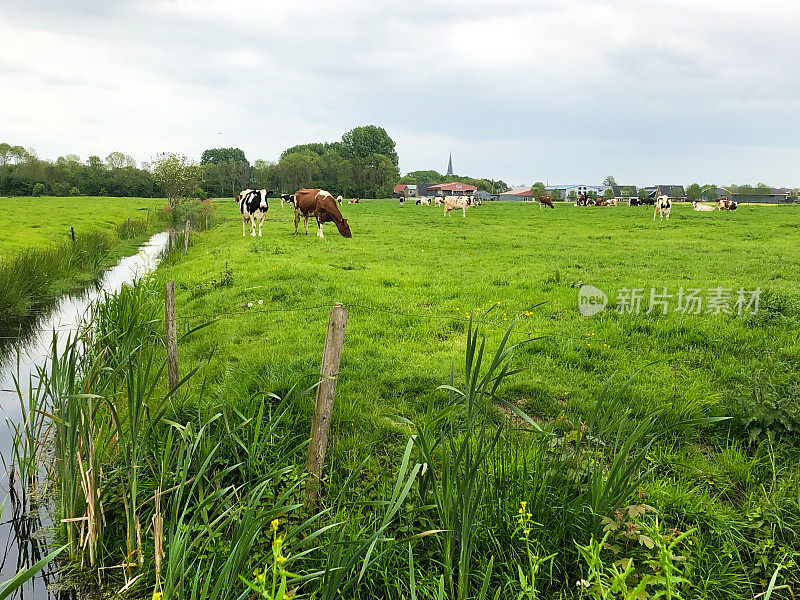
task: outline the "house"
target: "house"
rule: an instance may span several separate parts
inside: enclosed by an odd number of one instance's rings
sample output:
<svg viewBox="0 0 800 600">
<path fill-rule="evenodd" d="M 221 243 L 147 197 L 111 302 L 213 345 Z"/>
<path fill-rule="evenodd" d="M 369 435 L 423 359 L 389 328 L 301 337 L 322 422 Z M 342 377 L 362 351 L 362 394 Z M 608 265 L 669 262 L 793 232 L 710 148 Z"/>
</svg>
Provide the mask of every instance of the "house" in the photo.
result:
<svg viewBox="0 0 800 600">
<path fill-rule="evenodd" d="M 561 199 L 565 201 L 570 199 L 570 193 L 573 192 L 576 199 L 582 193 L 587 194 L 593 192 L 600 195 L 605 188 L 604 186 L 578 185 L 572 184 L 574 185 L 564 185 L 550 186 L 546 187 L 547 193 L 552 193 L 552 191 L 557 190 L 560 192 Z"/>
<path fill-rule="evenodd" d="M 394 198 L 409 197 L 417 197 L 417 185 L 398 184 L 394 186 Z"/>
<path fill-rule="evenodd" d="M 614 194 L 614 198 L 619 202 L 627 202 L 631 198 L 637 198 L 638 192 L 637 186 L 631 185 L 626 186 L 612 185 L 611 188 Z"/>
<path fill-rule="evenodd" d="M 658 185 L 656 186 L 651 186 L 643 188 L 648 192 L 648 198 L 656 198 L 663 195 L 668 196 L 671 200 L 680 201 L 686 201 L 686 193 L 683 185 Z"/>
<path fill-rule="evenodd" d="M 428 185 L 425 191 L 425 196 L 445 196 L 450 195 L 454 196 L 461 195 L 474 195 L 477 191 L 477 187 L 468 184 L 457 182 L 448 183 L 433 185 Z"/>
<path fill-rule="evenodd" d="M 502 193 L 498 196 L 501 201 L 532 201 L 533 197 L 531 193 L 531 188 L 530 187 L 526 188 L 519 188 Z"/>
</svg>

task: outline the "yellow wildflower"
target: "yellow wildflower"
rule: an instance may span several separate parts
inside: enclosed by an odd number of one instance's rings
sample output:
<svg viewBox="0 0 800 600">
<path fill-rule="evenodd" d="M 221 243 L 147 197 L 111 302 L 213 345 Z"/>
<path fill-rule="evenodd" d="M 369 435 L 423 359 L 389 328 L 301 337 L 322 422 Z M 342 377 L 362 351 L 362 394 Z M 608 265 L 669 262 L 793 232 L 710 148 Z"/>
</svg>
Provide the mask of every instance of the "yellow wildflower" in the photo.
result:
<svg viewBox="0 0 800 600">
<path fill-rule="evenodd" d="M 276 518 L 271 521 L 271 526 L 273 531 L 276 532 L 277 532 L 279 524 L 279 519 Z"/>
<path fill-rule="evenodd" d="M 287 561 L 285 560 L 287 560 L 285 556 L 280 555 L 276 557 L 275 560 L 277 564 L 281 565 Z"/>
<path fill-rule="evenodd" d="M 162 596 L 162 592 L 154 591 L 152 595 L 152 600 L 161 600 Z"/>
</svg>

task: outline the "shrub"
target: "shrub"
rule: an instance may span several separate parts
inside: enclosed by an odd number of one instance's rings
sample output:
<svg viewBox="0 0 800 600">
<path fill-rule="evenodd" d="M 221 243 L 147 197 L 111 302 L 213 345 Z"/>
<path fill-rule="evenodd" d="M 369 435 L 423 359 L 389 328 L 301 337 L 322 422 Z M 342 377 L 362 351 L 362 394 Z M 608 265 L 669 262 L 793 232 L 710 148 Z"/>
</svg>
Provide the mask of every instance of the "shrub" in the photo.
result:
<svg viewBox="0 0 800 600">
<path fill-rule="evenodd" d="M 46 192 L 45 185 L 39 182 L 35 184 L 33 188 L 33 192 L 32 192 L 34 196 L 44 196 Z"/>
<path fill-rule="evenodd" d="M 79 188 L 73 186 L 70 190 L 69 193 L 70 196 L 80 196 L 81 194 Z"/>
</svg>

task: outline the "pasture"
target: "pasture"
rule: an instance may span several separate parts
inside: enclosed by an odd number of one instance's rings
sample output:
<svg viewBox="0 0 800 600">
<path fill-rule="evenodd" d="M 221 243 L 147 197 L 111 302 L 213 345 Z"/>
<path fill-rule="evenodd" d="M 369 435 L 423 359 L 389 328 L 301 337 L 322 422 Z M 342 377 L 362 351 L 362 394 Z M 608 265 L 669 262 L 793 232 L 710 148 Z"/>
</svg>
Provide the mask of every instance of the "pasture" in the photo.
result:
<svg viewBox="0 0 800 600">
<path fill-rule="evenodd" d="M 188 253 L 171 250 L 154 276 L 94 308 L 92 348 L 80 361 L 85 378 L 67 385 L 59 375 L 41 387 L 71 402 L 51 410 L 66 417 L 51 422 L 57 442 L 55 476 L 62 538 L 78 539 L 78 523 L 95 518 L 97 537 L 73 544 L 75 564 L 82 557 L 105 569 L 141 556 L 131 597 L 247 598 L 253 592 L 269 597 L 324 598 L 639 598 L 641 594 L 745 600 L 764 594 L 774 573 L 773 598 L 787 598 L 800 584 L 800 456 L 796 442 L 800 416 L 800 250 L 797 243 L 800 206 L 742 206 L 734 213 L 698 213 L 679 203 L 668 221 L 653 221 L 653 207 L 580 207 L 558 203 L 554 211 L 529 203 L 487 203 L 444 218 L 441 209 L 378 199 L 341 207 L 354 237 L 345 240 L 329 222 L 324 237 L 294 235 L 293 208 L 272 200 L 261 237 L 242 236 L 237 203 L 220 199 L 211 228 L 193 233 Z M 335 301 L 349 310 L 320 505 L 306 504 L 300 486 L 328 313 Z M 761 290 L 758 313 L 675 312 L 646 311 L 651 288 L 677 296 L 679 289 Z M 189 381 L 163 400 L 163 289 L 169 280 L 176 281 L 180 371 Z M 475 348 L 485 334 L 487 355 L 493 355 L 512 323 L 510 366 L 494 395 L 470 392 L 464 374 L 477 366 Z M 586 283 L 606 292 L 609 309 L 587 318 L 578 311 L 578 290 Z M 647 290 L 640 314 L 613 310 L 622 288 Z M 121 570 L 107 569 L 103 584 L 109 591 L 125 585 Z M 47 430 L 48 411 L 32 411 L 32 427 Z M 84 512 L 89 498 L 100 498 L 103 511 Z M 466 396 L 438 388 L 450 382 Z M 45 398 L 31 391 L 30 407 Z"/>
</svg>

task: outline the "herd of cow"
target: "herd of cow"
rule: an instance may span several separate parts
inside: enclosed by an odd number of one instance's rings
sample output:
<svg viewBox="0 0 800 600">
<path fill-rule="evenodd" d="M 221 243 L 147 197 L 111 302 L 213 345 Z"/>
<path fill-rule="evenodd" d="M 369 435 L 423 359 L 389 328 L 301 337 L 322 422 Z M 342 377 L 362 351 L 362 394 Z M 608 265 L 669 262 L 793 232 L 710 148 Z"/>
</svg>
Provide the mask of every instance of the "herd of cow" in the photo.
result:
<svg viewBox="0 0 800 600">
<path fill-rule="evenodd" d="M 317 236 L 323 238 L 323 224 L 332 221 L 342 236 L 348 238 L 352 237 L 348 222 L 342 215 L 338 207 L 344 202 L 341 195 L 335 198 L 330 192 L 319 189 L 302 189 L 293 194 L 282 194 L 280 198 L 282 207 L 286 202 L 294 206 L 295 218 L 294 223 L 296 236 L 300 219 L 304 219 L 305 234 L 308 235 L 308 219 L 313 216 L 316 220 L 318 227 Z M 262 235 L 263 222 L 269 207 L 268 199 L 274 191 L 263 189 L 246 189 L 236 196 L 242 217 L 243 236 L 246 236 L 246 223 L 250 222 L 250 236 L 256 236 L 256 224 L 258 229 L 258 236 Z M 471 195 L 421 198 L 416 201 L 417 205 L 430 206 L 432 201 L 434 206 L 442 206 L 445 218 L 453 210 L 460 209 L 464 218 L 468 209 L 482 204 L 481 200 Z M 652 201 L 655 208 L 653 219 L 658 215 L 662 219 L 669 220 L 672 201 L 667 195 L 661 195 Z M 574 206 L 616 206 L 617 200 L 593 199 L 582 193 L 578 198 Z M 717 206 L 720 210 L 733 211 L 737 209 L 737 202 L 718 197 Z M 692 202 L 693 210 L 705 212 L 716 210 L 713 206 Z M 538 198 L 540 208 L 544 206 L 555 208 L 548 194 Z M 650 202 L 631 199 L 628 206 L 633 206 Z M 347 203 L 359 203 L 359 199 L 353 199 Z M 400 203 L 405 204 L 405 198 L 401 198 Z"/>
</svg>

